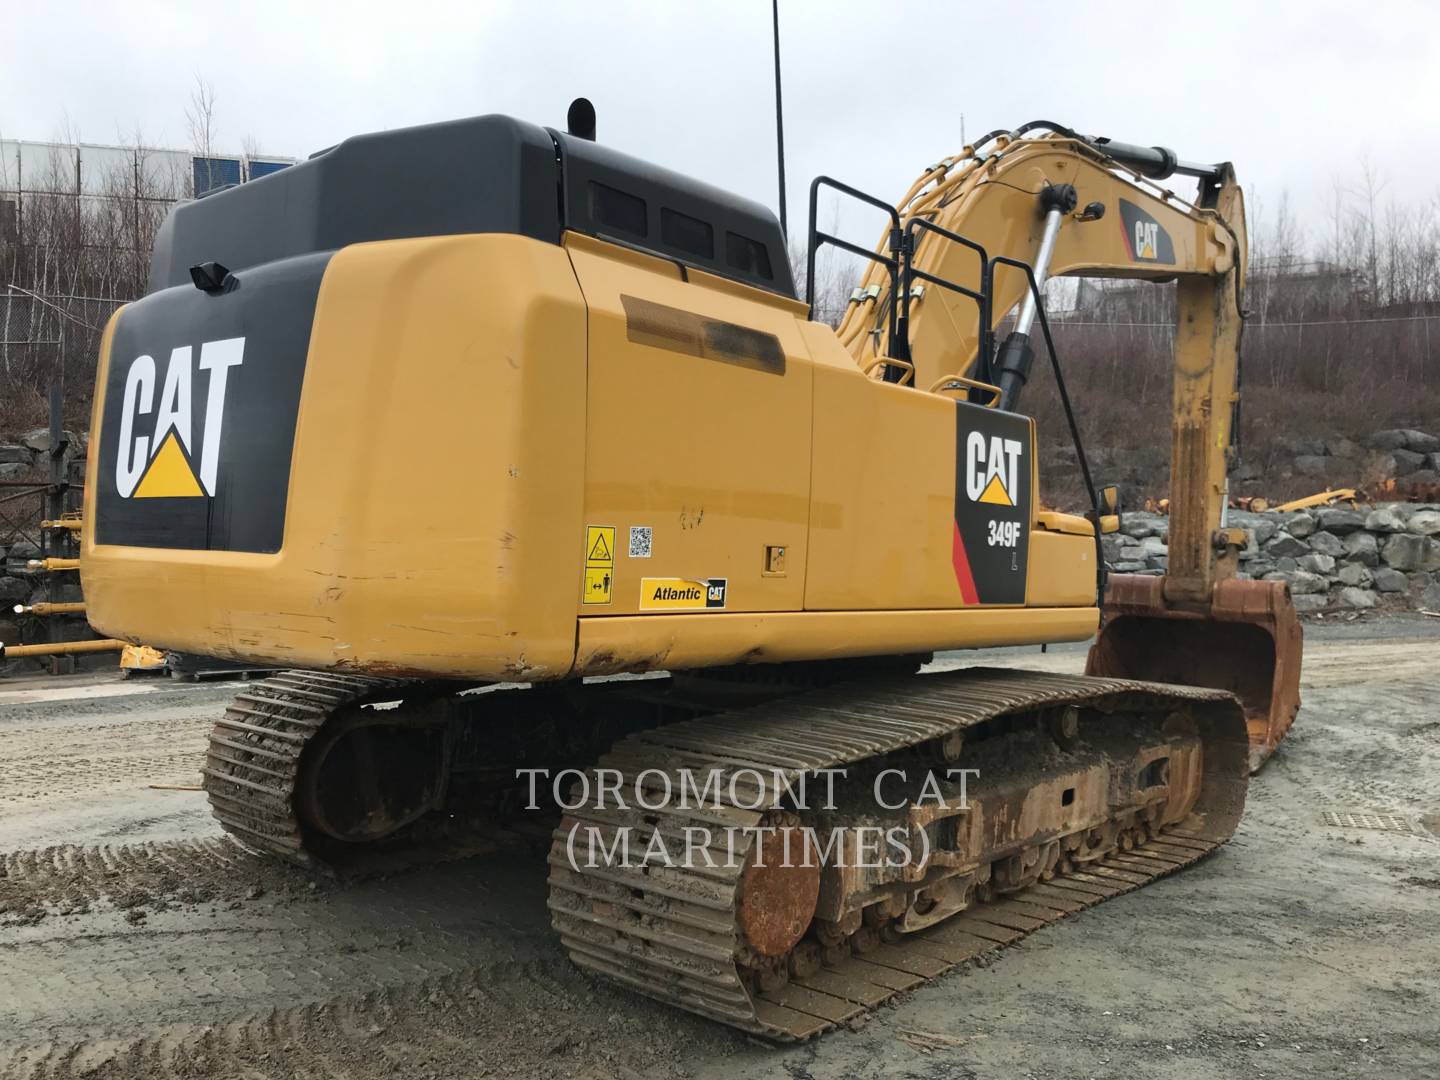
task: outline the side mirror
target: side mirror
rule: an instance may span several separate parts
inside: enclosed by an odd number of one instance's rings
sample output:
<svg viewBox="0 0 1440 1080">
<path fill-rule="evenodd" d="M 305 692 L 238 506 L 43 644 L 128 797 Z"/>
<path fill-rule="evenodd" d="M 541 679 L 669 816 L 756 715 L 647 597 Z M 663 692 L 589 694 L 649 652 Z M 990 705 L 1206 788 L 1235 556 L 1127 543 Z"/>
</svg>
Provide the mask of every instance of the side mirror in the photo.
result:
<svg viewBox="0 0 1440 1080">
<path fill-rule="evenodd" d="M 1114 484 L 1103 485 L 1099 492 L 1101 515 L 1099 525 L 1101 534 L 1112 534 L 1120 531 L 1122 519 L 1119 486 Z"/>
</svg>

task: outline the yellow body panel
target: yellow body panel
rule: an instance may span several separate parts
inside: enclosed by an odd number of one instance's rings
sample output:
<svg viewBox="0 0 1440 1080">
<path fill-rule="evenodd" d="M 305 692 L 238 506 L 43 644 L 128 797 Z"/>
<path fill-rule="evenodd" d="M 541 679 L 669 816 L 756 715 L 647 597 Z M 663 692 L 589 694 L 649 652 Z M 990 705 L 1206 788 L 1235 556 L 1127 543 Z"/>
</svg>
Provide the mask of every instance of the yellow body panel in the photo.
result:
<svg viewBox="0 0 1440 1080">
<path fill-rule="evenodd" d="M 1030 535 L 1030 556 L 1026 595 L 1026 606 L 1045 605 L 1093 605 L 1097 583 L 1096 554 L 1093 534 L 1089 537 L 1066 533 L 1037 530 Z"/>
<path fill-rule="evenodd" d="M 1099 613 L 1094 606 L 1066 608 L 978 608 L 955 610 L 775 613 L 762 615 L 695 614 L 582 620 L 577 673 L 587 675 L 746 663 L 769 663 L 882 655 L 903 655 L 950 649 L 968 649 L 1085 640 L 1097 632 Z"/>
<path fill-rule="evenodd" d="M 961 605 L 950 561 L 955 481 L 955 405 L 953 400 L 865 377 L 824 326 L 809 324 L 809 337 L 828 362 L 818 367 L 816 379 L 816 452 L 811 520 L 813 573 L 807 591 L 807 607 L 816 610 L 945 608 Z"/>
<path fill-rule="evenodd" d="M 753 289 L 743 298 L 681 280 L 677 264 L 571 233 L 565 239 L 590 315 L 585 481 L 585 524 L 620 527 L 613 603 L 580 606 L 586 616 L 637 614 L 643 578 L 726 579 L 730 585 L 726 611 L 799 611 L 805 585 L 811 437 L 811 366 L 793 305 Z M 684 325 L 651 344 L 629 340 L 624 300 L 650 313 L 681 312 L 774 335 L 785 353 L 783 375 L 690 354 Z M 631 526 L 652 529 L 652 556 L 629 558 L 628 531 Z M 766 545 L 786 548 L 785 576 L 763 574 Z"/>
<path fill-rule="evenodd" d="M 337 253 L 325 274 L 315 314 L 295 441 L 283 548 L 277 555 L 94 545 L 92 513 L 82 533 L 82 574 L 92 625 L 165 648 L 292 665 L 447 675 L 538 678 L 565 674 L 574 660 L 578 528 L 583 498 L 586 330 L 584 306 L 568 258 L 559 247 L 510 234 L 360 244 Z M 91 444 L 89 469 L 96 476 L 99 444 Z"/>
<path fill-rule="evenodd" d="M 953 398 L 866 378 L 830 329 L 808 321 L 803 304 L 600 241 L 567 233 L 564 246 L 503 234 L 379 242 L 341 249 L 323 272 L 304 371 L 281 549 L 273 554 L 96 544 L 89 511 L 81 543 L 90 620 L 100 631 L 186 651 L 254 662 L 434 677 L 539 680 L 621 671 L 885 654 L 1083 639 L 1096 629 L 1094 538 L 1029 528 L 1030 554 L 1023 603 L 981 607 L 961 597 L 950 557 L 957 483 L 957 407 Z M 630 529 L 648 530 L 648 553 L 630 554 Z M 1035 490 L 1032 424 L 1024 441 L 1031 490 Z M 105 387 L 112 334 L 107 335 L 98 384 Z"/>
</svg>

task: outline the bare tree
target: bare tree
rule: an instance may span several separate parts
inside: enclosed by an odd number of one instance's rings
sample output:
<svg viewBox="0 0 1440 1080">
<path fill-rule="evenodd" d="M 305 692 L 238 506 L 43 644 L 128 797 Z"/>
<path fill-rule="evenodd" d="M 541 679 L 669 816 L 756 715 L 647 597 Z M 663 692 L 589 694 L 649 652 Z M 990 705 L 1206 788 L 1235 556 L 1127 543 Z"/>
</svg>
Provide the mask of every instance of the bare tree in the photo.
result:
<svg viewBox="0 0 1440 1080">
<path fill-rule="evenodd" d="M 208 190 L 215 183 L 212 172 L 215 153 L 215 93 L 213 87 L 197 72 L 195 76 L 195 86 L 191 93 L 185 112 L 186 121 L 192 152 L 204 161 L 204 189 Z M 203 193 L 191 191 L 195 195 Z"/>
</svg>

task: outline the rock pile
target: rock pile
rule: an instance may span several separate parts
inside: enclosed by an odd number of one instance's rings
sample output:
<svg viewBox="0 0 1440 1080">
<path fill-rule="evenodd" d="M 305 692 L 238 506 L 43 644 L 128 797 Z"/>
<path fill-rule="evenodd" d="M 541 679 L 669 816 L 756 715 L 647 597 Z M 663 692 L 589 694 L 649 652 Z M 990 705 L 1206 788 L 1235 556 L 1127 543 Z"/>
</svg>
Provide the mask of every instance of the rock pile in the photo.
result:
<svg viewBox="0 0 1440 1080">
<path fill-rule="evenodd" d="M 33 478 L 42 481 L 48 475 L 50 451 L 50 435 L 48 429 L 37 429 L 19 436 L 10 441 L 0 440 L 0 480 L 27 480 Z M 65 432 L 67 443 L 65 453 L 66 461 L 83 458 L 88 442 L 86 436 Z"/>
<path fill-rule="evenodd" d="M 1391 503 L 1357 509 L 1324 508 L 1288 513 L 1230 511 L 1226 524 L 1246 529 L 1247 545 L 1241 554 L 1241 578 L 1288 581 L 1296 608 L 1302 612 L 1333 608 L 1415 607 L 1440 611 L 1440 504 Z M 1124 516 L 1121 533 L 1103 538 L 1107 562 L 1116 573 L 1159 574 L 1167 570 L 1168 517 L 1135 511 Z"/>
</svg>

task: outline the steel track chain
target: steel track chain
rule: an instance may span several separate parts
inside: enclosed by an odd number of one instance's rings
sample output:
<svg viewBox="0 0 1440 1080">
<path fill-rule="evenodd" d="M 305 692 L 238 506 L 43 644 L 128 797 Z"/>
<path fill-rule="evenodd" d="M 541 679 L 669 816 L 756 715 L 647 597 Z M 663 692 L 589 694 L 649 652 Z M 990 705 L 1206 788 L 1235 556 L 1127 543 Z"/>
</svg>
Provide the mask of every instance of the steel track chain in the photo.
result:
<svg viewBox="0 0 1440 1080">
<path fill-rule="evenodd" d="M 769 992 L 752 993 L 736 961 L 744 946 L 736 915 L 748 846 L 718 866 L 575 867 L 567 851 L 568 829 L 578 821 L 610 830 L 628 826 L 680 835 L 689 825 L 753 827 L 763 813 L 706 801 L 703 807 L 631 810 L 585 808 L 570 812 L 555 833 L 550 856 L 550 909 L 553 924 L 576 965 L 639 992 L 763 1037 L 785 1041 L 806 1039 L 963 964 L 1009 945 L 1036 929 L 1183 868 L 1228 839 L 1240 817 L 1247 778 L 1247 734 L 1239 703 L 1225 692 L 1112 679 L 971 668 L 967 671 L 823 690 L 740 711 L 667 726 L 630 737 L 616 746 L 597 766 L 621 770 L 627 786 L 647 768 L 673 775 L 678 769 L 721 770 L 724 785 L 738 770 L 781 771 L 791 780 L 810 770 L 843 766 L 936 739 L 1001 715 L 1069 704 L 1101 709 L 1194 710 L 1206 735 L 1207 801 L 1180 827 L 1131 850 L 1117 850 L 1060 877 L 964 910 L 929 929 L 856 952 Z"/>
<path fill-rule="evenodd" d="M 330 672 L 288 670 L 252 684 L 235 698 L 212 730 L 202 775 L 212 812 L 225 830 L 245 846 L 273 854 L 302 865 L 313 865 L 294 806 L 303 749 L 337 710 L 384 690 L 402 685 L 403 681 Z"/>
</svg>

